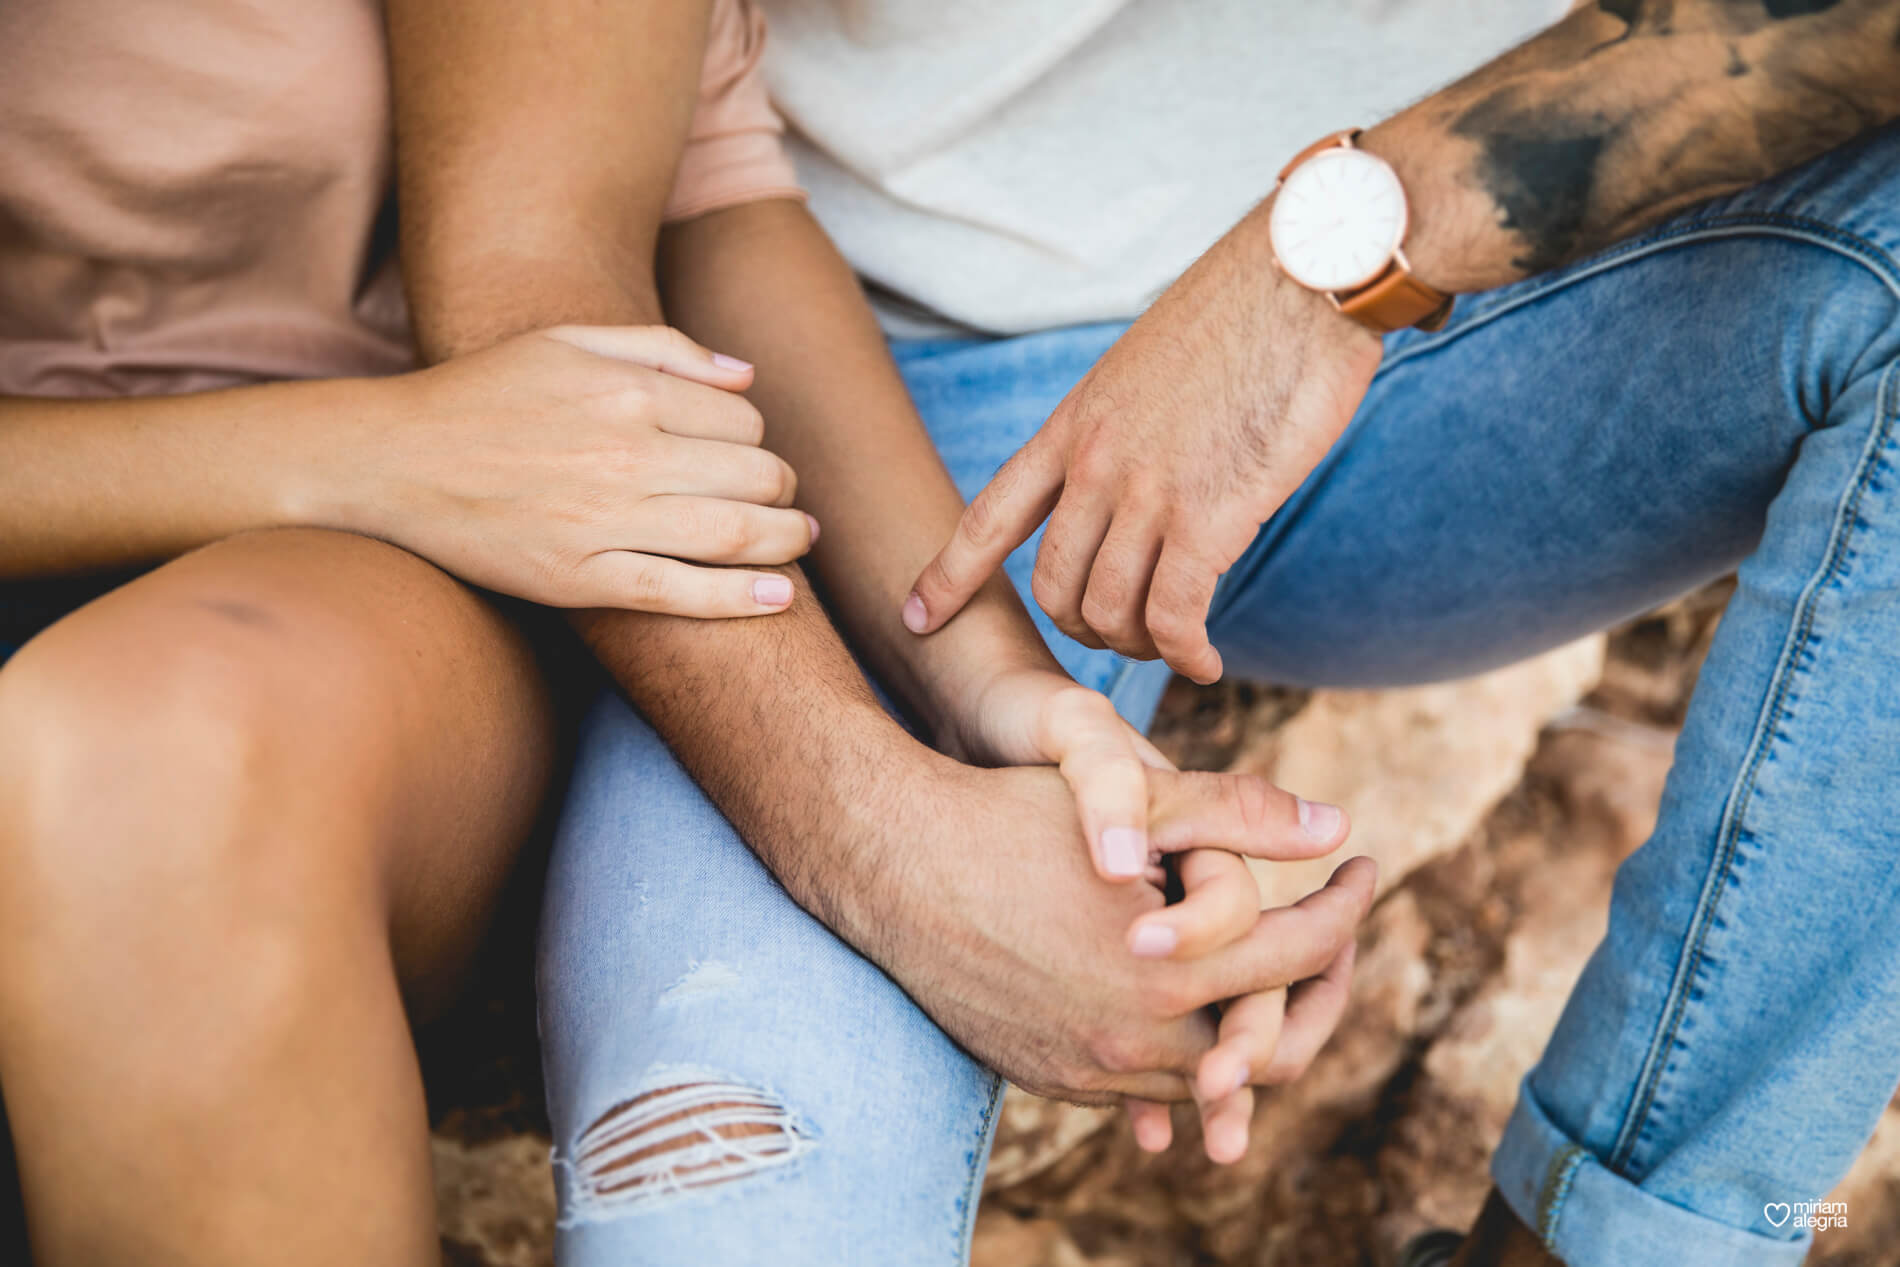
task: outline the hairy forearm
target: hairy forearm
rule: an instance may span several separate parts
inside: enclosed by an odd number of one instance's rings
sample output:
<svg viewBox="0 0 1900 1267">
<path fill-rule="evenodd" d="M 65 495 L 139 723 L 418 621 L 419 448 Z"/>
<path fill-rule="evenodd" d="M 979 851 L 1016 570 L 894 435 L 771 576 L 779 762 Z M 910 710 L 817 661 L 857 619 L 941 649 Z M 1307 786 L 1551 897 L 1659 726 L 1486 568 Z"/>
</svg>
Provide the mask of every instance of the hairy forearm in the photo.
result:
<svg viewBox="0 0 1900 1267">
<path fill-rule="evenodd" d="M 484 1 L 467 49 L 449 57 L 430 31 L 458 21 L 469 0 L 403 0 L 390 6 L 404 212 L 404 264 L 420 346 L 429 361 L 461 356 L 515 333 L 559 323 L 646 325 L 665 323 L 652 266 L 661 210 L 684 140 L 707 7 L 656 0 L 601 6 L 578 0 L 529 7 Z M 696 621 L 625 611 L 584 611 L 573 622 L 602 663 L 793 895 L 863 948 L 874 942 L 876 902 L 859 900 L 892 865 L 890 851 L 918 834 L 893 820 L 932 773 L 945 774 L 950 764 L 911 738 L 881 707 L 797 567 L 789 567 L 798 595 L 791 609 L 765 619 Z M 736 289 L 750 292 L 752 325 L 810 323 L 802 302 L 765 303 L 758 296 L 778 265 L 766 259 Z M 570 27 L 560 42 L 528 40 L 514 16 L 553 8 Z M 827 540 L 848 534 L 842 518 L 826 522 Z M 541 85 L 536 101 L 523 101 L 523 81 Z M 776 363 L 760 366 L 759 381 L 776 376 Z"/>
<path fill-rule="evenodd" d="M 334 453 L 337 435 L 376 407 L 380 385 L 358 380 L 281 383 L 170 397 L 94 400 L 0 398 L 0 580 L 77 572 L 154 562 L 241 531 L 299 523 L 339 525 L 316 487 L 322 455 Z"/>
<path fill-rule="evenodd" d="M 879 703 L 797 565 L 778 569 L 793 580 L 798 595 L 789 610 L 761 619 L 697 620 L 631 611 L 598 609 L 573 613 L 569 620 L 616 684 L 642 712 L 794 898 L 864 950 L 875 949 L 880 899 L 872 895 L 904 833 L 879 817 L 891 812 L 896 792 L 949 764 L 907 734 Z M 653 325 L 664 321 L 652 275 L 616 278 L 546 273 L 531 261 L 501 256 L 487 261 L 490 305 L 439 319 L 438 357 L 460 356 L 521 330 L 569 320 L 621 325 Z M 440 302 L 422 289 L 418 306 L 434 310 Z"/>
<path fill-rule="evenodd" d="M 792 609 L 766 618 L 713 621 L 600 610 L 578 614 L 573 621 L 589 647 L 795 900 L 867 953 L 877 954 L 880 907 L 889 916 L 887 876 L 903 864 L 898 852 L 919 831 L 895 820 L 923 779 L 950 773 L 950 763 L 911 738 L 882 708 L 797 568 L 785 569 L 799 587 Z"/>
<path fill-rule="evenodd" d="M 394 0 L 386 6 L 393 68 L 403 267 L 417 341 L 426 360 L 433 361 L 557 323 L 612 324 L 632 305 L 650 302 L 653 249 L 669 184 L 688 131 L 711 0 L 639 0 L 605 7 L 582 0 L 529 4 L 475 3 L 470 0 Z"/>
<path fill-rule="evenodd" d="M 751 397 L 766 420 L 766 444 L 799 472 L 799 505 L 817 518 L 825 530 L 808 563 L 844 633 L 885 685 L 941 738 L 952 739 L 958 713 L 986 675 L 1008 668 L 1056 666 L 1007 580 L 1000 573 L 937 635 L 920 639 L 902 626 L 899 613 L 914 577 L 956 526 L 963 503 L 917 416 L 855 277 L 804 206 L 777 199 L 749 203 L 670 227 L 662 235 L 660 257 L 663 299 L 669 319 L 701 342 L 751 361 L 759 368 Z"/>
<path fill-rule="evenodd" d="M 1364 145 L 1395 163 L 1406 183 L 1415 215 L 1407 247 L 1420 276 L 1448 290 L 1481 290 L 1550 269 L 1619 241 L 1692 204 L 1760 182 L 1900 115 L 1900 3 L 1895 0 L 1605 0 L 1581 6 L 1547 32 L 1365 134 Z"/>
</svg>

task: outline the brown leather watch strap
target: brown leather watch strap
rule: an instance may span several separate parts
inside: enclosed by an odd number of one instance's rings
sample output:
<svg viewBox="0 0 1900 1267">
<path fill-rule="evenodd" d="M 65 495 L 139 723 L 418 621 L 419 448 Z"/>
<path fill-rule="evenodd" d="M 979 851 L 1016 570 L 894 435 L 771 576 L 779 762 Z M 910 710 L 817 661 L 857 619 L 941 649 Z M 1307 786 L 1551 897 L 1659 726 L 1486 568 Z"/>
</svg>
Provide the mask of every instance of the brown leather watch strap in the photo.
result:
<svg viewBox="0 0 1900 1267">
<path fill-rule="evenodd" d="M 1292 171 L 1312 156 L 1326 150 L 1343 146 L 1350 147 L 1363 132 L 1362 128 L 1350 128 L 1333 133 L 1314 142 L 1302 150 L 1284 165 L 1276 179 L 1282 183 Z"/>
<path fill-rule="evenodd" d="M 1448 316 L 1453 302 L 1451 297 L 1422 282 L 1413 276 L 1401 257 L 1388 266 L 1388 270 L 1370 284 L 1351 293 L 1335 296 L 1341 311 L 1378 333 L 1383 334 L 1415 326 L 1427 331 L 1440 329 Z"/>
</svg>

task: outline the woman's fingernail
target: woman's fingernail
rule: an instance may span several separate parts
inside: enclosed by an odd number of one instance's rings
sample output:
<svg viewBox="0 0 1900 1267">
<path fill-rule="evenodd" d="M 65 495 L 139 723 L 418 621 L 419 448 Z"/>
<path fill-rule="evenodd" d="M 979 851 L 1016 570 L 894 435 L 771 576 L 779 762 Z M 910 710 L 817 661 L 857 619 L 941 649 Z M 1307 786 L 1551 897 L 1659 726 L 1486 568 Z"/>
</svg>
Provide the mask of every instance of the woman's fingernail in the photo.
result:
<svg viewBox="0 0 1900 1267">
<path fill-rule="evenodd" d="M 810 543 L 815 544 L 819 538 L 821 533 L 821 526 L 814 516 L 806 512 L 805 516 L 808 521 L 810 532 Z"/>
<path fill-rule="evenodd" d="M 1160 923 L 1148 923 L 1140 926 L 1135 930 L 1130 943 L 1131 951 L 1135 956 L 1145 958 L 1162 958 L 1172 953 L 1178 944 L 1178 933 L 1172 926 Z"/>
<path fill-rule="evenodd" d="M 913 592 L 907 598 L 902 609 L 902 619 L 907 629 L 914 633 L 924 633 L 928 618 L 926 608 L 920 596 Z"/>
<path fill-rule="evenodd" d="M 715 366 L 725 370 L 736 372 L 751 371 L 754 367 L 752 363 L 714 351 L 711 355 L 711 360 Z"/>
<path fill-rule="evenodd" d="M 1099 837 L 1104 869 L 1111 875 L 1126 877 L 1138 877 L 1144 872 L 1148 845 L 1145 832 L 1135 828 L 1105 828 Z"/>
<path fill-rule="evenodd" d="M 765 607 L 782 607 L 792 602 L 794 591 L 793 583 L 787 578 L 780 576 L 765 576 L 756 579 L 752 587 L 752 594 L 756 602 Z"/>
<path fill-rule="evenodd" d="M 1250 1073 L 1249 1068 L 1244 1064 L 1237 1069 L 1230 1092 L 1235 1093 L 1248 1085 Z"/>
<path fill-rule="evenodd" d="M 1298 820 L 1302 829 L 1309 838 L 1317 842 L 1329 842 L 1337 835 L 1342 819 L 1341 810 L 1329 804 L 1310 802 L 1302 798 L 1296 798 Z"/>
</svg>

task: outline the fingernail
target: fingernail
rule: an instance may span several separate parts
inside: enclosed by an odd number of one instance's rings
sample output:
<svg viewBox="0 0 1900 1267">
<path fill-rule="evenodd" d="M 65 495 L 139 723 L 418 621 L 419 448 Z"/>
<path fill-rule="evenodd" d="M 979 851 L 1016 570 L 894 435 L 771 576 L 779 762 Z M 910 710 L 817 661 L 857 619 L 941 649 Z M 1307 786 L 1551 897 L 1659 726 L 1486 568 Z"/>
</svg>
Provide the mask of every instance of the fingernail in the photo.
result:
<svg viewBox="0 0 1900 1267">
<path fill-rule="evenodd" d="M 752 587 L 752 594 L 756 602 L 765 607 L 783 607 L 792 601 L 794 590 L 792 582 L 787 578 L 780 576 L 766 576 L 756 579 Z"/>
<path fill-rule="evenodd" d="M 715 352 L 710 355 L 714 366 L 730 371 L 739 372 L 750 371 L 755 367 L 751 363 L 722 353 Z"/>
<path fill-rule="evenodd" d="M 1178 944 L 1178 934 L 1174 928 L 1166 924 L 1151 922 L 1140 926 L 1135 930 L 1130 944 L 1132 953 L 1137 957 L 1148 958 L 1162 958 L 1172 953 Z"/>
<path fill-rule="evenodd" d="M 907 598 L 902 609 L 902 619 L 907 629 L 914 633 L 924 633 L 928 618 L 926 608 L 920 596 L 913 592 Z"/>
<path fill-rule="evenodd" d="M 1237 1069 L 1229 1094 L 1236 1093 L 1248 1085 L 1250 1072 L 1249 1068 L 1244 1064 Z"/>
<path fill-rule="evenodd" d="M 810 543 L 815 544 L 819 538 L 821 533 L 821 526 L 814 516 L 806 512 L 805 516 L 808 521 L 810 532 Z"/>
<path fill-rule="evenodd" d="M 1296 798 L 1298 819 L 1302 829 L 1309 838 L 1317 842 L 1332 841 L 1340 827 L 1342 816 L 1338 808 L 1329 804 L 1310 802 L 1302 798 Z"/>
<path fill-rule="evenodd" d="M 1143 874 L 1148 848 L 1146 834 L 1139 829 L 1122 827 L 1105 829 L 1101 834 L 1100 845 L 1104 869 L 1110 874 L 1122 877 L 1135 877 Z"/>
</svg>

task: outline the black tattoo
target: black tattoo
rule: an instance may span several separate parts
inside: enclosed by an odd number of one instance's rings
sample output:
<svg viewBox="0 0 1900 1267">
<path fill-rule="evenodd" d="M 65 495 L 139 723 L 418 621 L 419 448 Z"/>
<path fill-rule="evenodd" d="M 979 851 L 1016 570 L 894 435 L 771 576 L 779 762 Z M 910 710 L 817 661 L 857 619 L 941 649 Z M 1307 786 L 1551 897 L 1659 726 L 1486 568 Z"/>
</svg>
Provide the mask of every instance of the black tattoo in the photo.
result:
<svg viewBox="0 0 1900 1267">
<path fill-rule="evenodd" d="M 1834 8 L 1841 0 L 1763 0 L 1763 6 L 1771 18 L 1782 19 L 1819 13 Z"/>
<path fill-rule="evenodd" d="M 1529 126 L 1525 112 L 1508 91 L 1480 102 L 1458 121 L 1454 131 L 1479 141 L 1483 152 L 1481 177 L 1503 211 L 1502 224 L 1522 238 L 1529 249 L 1514 262 L 1529 273 L 1557 267 L 1569 256 L 1582 235 L 1599 162 L 1611 130 L 1606 120 L 1576 120 L 1548 116 Z"/>
<path fill-rule="evenodd" d="M 1450 89 L 1439 100 L 1449 132 L 1478 146 L 1470 180 L 1496 203 L 1498 223 L 1521 244 L 1512 264 L 1527 273 L 1554 268 L 1692 203 L 1757 183 L 1900 116 L 1900 36 L 1880 38 L 1900 16 L 1900 0 L 1597 0 L 1519 50 Z"/>
</svg>

